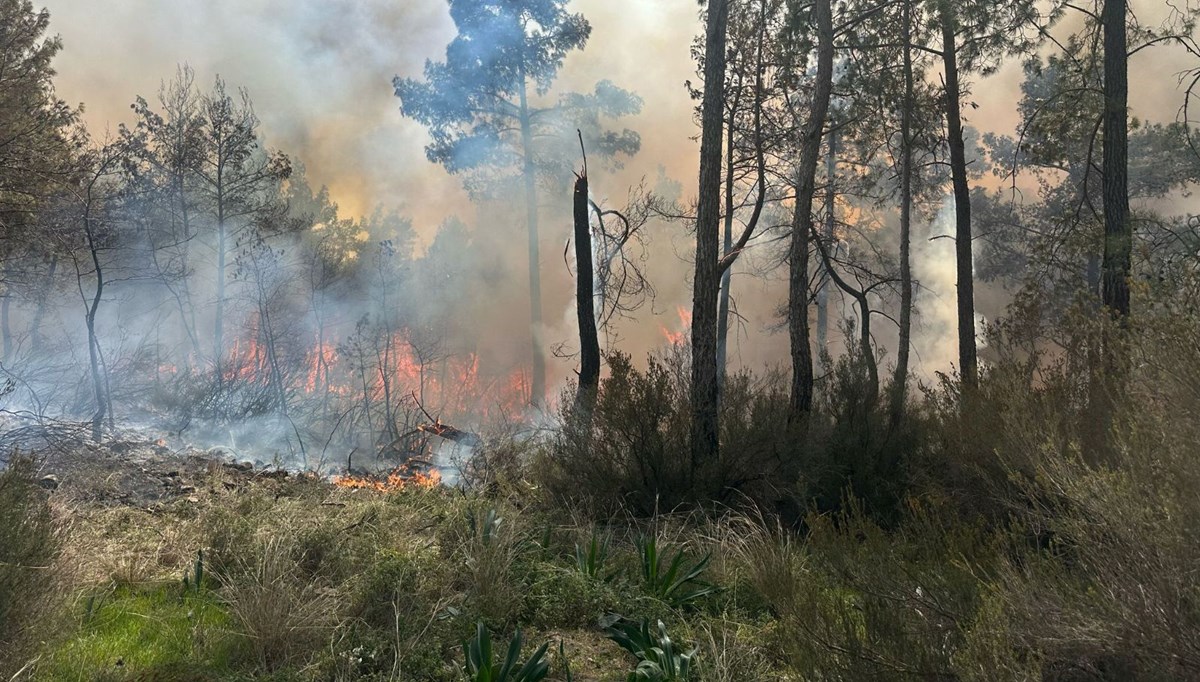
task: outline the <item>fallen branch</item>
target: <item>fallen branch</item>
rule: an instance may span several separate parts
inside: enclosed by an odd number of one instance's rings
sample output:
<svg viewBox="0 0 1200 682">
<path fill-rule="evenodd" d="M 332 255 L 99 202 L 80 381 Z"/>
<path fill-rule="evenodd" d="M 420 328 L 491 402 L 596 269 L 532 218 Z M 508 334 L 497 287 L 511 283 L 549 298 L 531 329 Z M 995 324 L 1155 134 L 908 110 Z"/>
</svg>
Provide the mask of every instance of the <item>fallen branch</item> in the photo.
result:
<svg viewBox="0 0 1200 682">
<path fill-rule="evenodd" d="M 472 447 L 479 445 L 482 441 L 481 436 L 471 432 L 463 431 L 451 426 L 440 423 L 441 422 L 435 419 L 434 423 L 418 426 L 419 430 L 454 442 L 465 446 Z"/>
</svg>

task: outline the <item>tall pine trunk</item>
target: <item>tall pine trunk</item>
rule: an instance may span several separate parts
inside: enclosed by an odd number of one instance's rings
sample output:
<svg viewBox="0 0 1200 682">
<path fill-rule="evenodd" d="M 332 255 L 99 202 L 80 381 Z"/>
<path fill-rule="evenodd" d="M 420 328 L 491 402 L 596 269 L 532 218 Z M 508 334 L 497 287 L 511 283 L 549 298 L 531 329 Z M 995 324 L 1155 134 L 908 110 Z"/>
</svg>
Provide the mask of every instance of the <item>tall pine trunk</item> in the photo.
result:
<svg viewBox="0 0 1200 682">
<path fill-rule="evenodd" d="M 527 220 L 530 302 L 531 317 L 532 367 L 530 403 L 536 408 L 544 404 L 546 391 L 546 371 L 543 342 L 542 296 L 540 278 L 540 255 L 537 194 L 536 187 L 536 173 L 533 155 L 533 136 L 525 82 L 525 75 L 522 70 L 520 96 L 520 120 L 523 157 L 523 174 Z"/>
<path fill-rule="evenodd" d="M 831 131 L 828 136 L 826 160 L 826 188 L 824 212 L 824 228 L 822 237 L 829 243 L 833 242 L 835 231 L 836 207 L 837 132 Z M 829 298 L 830 284 L 823 280 L 819 282 L 816 294 L 817 313 L 816 346 L 819 361 L 827 351 L 829 322 Z"/>
<path fill-rule="evenodd" d="M 1105 239 L 1102 269 L 1102 302 L 1115 315 L 1122 319 L 1128 317 L 1130 310 L 1129 278 L 1131 269 L 1132 232 L 1128 191 L 1128 62 L 1126 38 L 1126 0 L 1105 0 L 1102 12 L 1104 39 L 1104 84 L 1105 102 L 1103 124 L 1103 194 Z"/>
<path fill-rule="evenodd" d="M 812 9 L 818 38 L 816 76 L 809 117 L 800 138 L 800 158 L 797 170 L 796 192 L 789 257 L 789 307 L 788 311 L 790 350 L 793 369 L 792 374 L 789 417 L 794 423 L 804 420 L 811 409 L 813 390 L 813 370 L 808 319 L 809 303 L 808 273 L 809 239 L 813 231 L 812 207 L 814 202 L 816 170 L 820 157 L 822 136 L 831 97 L 834 48 L 831 0 L 816 0 Z"/>
<path fill-rule="evenodd" d="M 216 308 L 214 324 L 214 364 L 216 375 L 217 387 L 224 387 L 224 326 L 226 286 L 227 232 L 225 218 L 224 189 L 222 185 L 223 175 L 222 170 L 218 166 L 217 185 L 217 226 L 218 230 L 216 286 Z"/>
<path fill-rule="evenodd" d="M 910 261 L 912 199 L 912 121 L 914 102 L 914 82 L 911 43 L 911 0 L 903 0 L 902 11 L 902 37 L 904 89 L 901 117 L 901 176 L 900 253 L 900 290 L 899 335 L 896 367 L 893 379 L 891 402 L 891 423 L 896 424 L 902 419 L 905 405 L 910 353 L 913 299 L 913 288 Z"/>
<path fill-rule="evenodd" d="M 719 454 L 718 411 L 719 390 L 717 376 L 717 303 L 719 288 L 720 207 L 722 166 L 722 141 L 724 125 L 724 89 L 729 0 L 710 0 L 707 17 L 697 222 L 696 227 L 696 248 L 691 335 L 692 349 L 691 398 L 692 422 L 690 427 L 691 475 L 693 482 L 700 464 L 713 462 Z"/>
<path fill-rule="evenodd" d="M 953 3 L 948 0 L 941 0 L 939 7 L 943 44 L 942 51 L 945 85 L 945 102 L 948 140 L 955 204 L 956 232 L 957 302 L 959 349 L 959 366 L 963 387 L 969 391 L 977 385 L 977 359 L 975 326 L 973 264 L 973 243 L 971 217 L 970 190 L 967 174 L 961 110 L 961 93 L 958 70 L 956 40 L 957 20 Z"/>
<path fill-rule="evenodd" d="M 736 104 L 731 109 L 728 121 L 725 145 L 725 214 L 723 224 L 723 233 L 722 254 L 727 255 L 733 250 L 734 192 L 734 127 L 737 108 Z M 718 386 L 723 388 L 727 365 L 727 357 L 732 271 L 732 266 L 724 270 L 721 279 L 717 326 L 717 370 Z"/>
<path fill-rule="evenodd" d="M 1127 0 L 1105 0 L 1102 12 L 1104 55 L 1104 88 L 1102 182 L 1104 217 L 1103 253 L 1099 269 L 1101 300 L 1104 307 L 1120 326 L 1115 328 L 1104 319 L 1098 348 L 1090 353 L 1091 373 L 1089 391 L 1089 423 L 1084 433 L 1085 453 L 1092 462 L 1112 461 L 1117 452 L 1113 431 L 1114 421 L 1118 414 L 1116 400 L 1123 390 L 1126 367 L 1120 331 L 1127 324 L 1130 311 L 1129 279 L 1132 265 L 1132 226 L 1128 193 L 1128 59 L 1126 31 Z"/>
</svg>

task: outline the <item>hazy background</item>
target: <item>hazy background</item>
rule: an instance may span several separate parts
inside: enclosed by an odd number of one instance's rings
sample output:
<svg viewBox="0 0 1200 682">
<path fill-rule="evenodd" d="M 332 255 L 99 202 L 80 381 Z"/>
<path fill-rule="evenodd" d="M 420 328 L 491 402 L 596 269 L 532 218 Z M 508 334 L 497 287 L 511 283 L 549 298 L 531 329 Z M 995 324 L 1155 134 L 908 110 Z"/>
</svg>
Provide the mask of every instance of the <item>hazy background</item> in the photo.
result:
<svg viewBox="0 0 1200 682">
<path fill-rule="evenodd" d="M 412 216 L 419 237 L 427 242 L 444 218 L 453 213 L 470 223 L 477 218 L 457 180 L 423 157 L 427 136 L 422 126 L 401 116 L 390 84 L 393 76 L 420 76 L 426 58 L 440 59 L 454 31 L 444 0 L 48 0 L 53 32 L 60 34 L 65 46 L 57 61 L 59 95 L 71 102 L 84 102 L 88 126 L 97 136 L 130 118 L 129 105 L 137 94 L 151 99 L 180 62 L 196 69 L 198 85 L 206 89 L 215 74 L 251 91 L 267 143 L 303 161 L 314 185 L 327 185 L 344 215 L 362 215 L 381 203 Z M 646 102 L 641 114 L 620 123 L 641 133 L 642 150 L 617 177 L 593 174 L 593 193 L 619 206 L 628 187 L 644 176 L 653 181 L 660 167 L 683 184 L 685 201 L 695 194 L 698 147 L 692 105 L 683 82 L 695 77 L 689 49 L 700 24 L 696 0 L 579 0 L 570 6 L 590 19 L 594 31 L 586 50 L 570 56 L 558 82 L 560 88 L 586 90 L 603 77 L 639 94 Z M 681 224 L 652 233 L 651 277 L 659 296 L 638 321 L 622 325 L 623 347 L 638 356 L 664 342 L 663 330 L 680 330 L 678 307 L 690 308 L 689 237 Z M 953 265 L 949 239 L 916 245 L 914 273 L 925 289 L 918 301 L 916 372 L 926 375 L 947 368 L 955 355 Z M 743 334 L 731 341 L 731 362 L 756 367 L 786 361 L 786 335 L 768 332 L 786 292 L 781 273 L 768 279 L 735 278 L 734 297 L 746 321 Z M 1175 75 L 1187 66 L 1180 53 L 1167 49 L 1142 52 L 1131 61 L 1131 97 L 1136 115 L 1158 121 L 1174 120 L 1181 98 Z M 549 343 L 571 340 L 574 332 L 567 275 L 560 256 L 569 232 L 569 216 L 543 215 L 543 276 L 547 281 L 546 323 Z M 1012 134 L 1016 128 L 1021 66 L 1012 60 L 994 77 L 972 84 L 968 123 L 981 130 Z M 1160 0 L 1141 0 L 1131 3 L 1146 23 L 1165 10 Z M 980 310 L 993 315 L 1003 303 L 1003 294 L 980 290 Z M 518 328 L 502 330 L 518 356 L 528 341 Z M 510 271 L 525 278 L 523 248 L 512 249 Z M 573 361 L 551 361 L 552 376 L 569 377 Z M 527 315 L 528 301 L 515 294 L 502 304 Z M 941 220 L 917 233 L 933 237 L 945 229 Z M 884 327 L 878 334 L 885 345 L 893 331 Z"/>
</svg>

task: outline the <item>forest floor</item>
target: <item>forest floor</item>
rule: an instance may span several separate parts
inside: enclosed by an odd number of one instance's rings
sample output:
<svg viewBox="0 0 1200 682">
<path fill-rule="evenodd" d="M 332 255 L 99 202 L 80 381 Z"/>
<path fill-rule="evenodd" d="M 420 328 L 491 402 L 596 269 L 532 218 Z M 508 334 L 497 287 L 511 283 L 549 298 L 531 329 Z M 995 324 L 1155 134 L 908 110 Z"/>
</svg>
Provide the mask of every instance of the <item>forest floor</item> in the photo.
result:
<svg viewBox="0 0 1200 682">
<path fill-rule="evenodd" d="M 160 441 L 132 440 L 45 450 L 40 455 L 39 479 L 62 526 L 57 601 L 45 605 L 48 628 L 39 651 L 17 680 L 463 680 L 463 643 L 482 621 L 493 634 L 498 657 L 519 629 L 524 637 L 522 659 L 546 643 L 550 680 L 623 680 L 638 661 L 610 641 L 602 624 L 617 617 L 673 622 L 672 633 L 695 642 L 702 632 L 681 620 L 695 609 L 649 593 L 640 582 L 632 530 L 609 529 L 586 560 L 596 527 L 521 509 L 510 500 L 490 500 L 446 487 L 413 486 L 389 492 L 338 487 L 325 479 L 233 461 L 221 449 L 173 451 Z M 704 609 L 728 619 L 730 609 L 710 602 Z M 757 659 L 760 653 L 748 644 L 742 654 Z"/>
</svg>

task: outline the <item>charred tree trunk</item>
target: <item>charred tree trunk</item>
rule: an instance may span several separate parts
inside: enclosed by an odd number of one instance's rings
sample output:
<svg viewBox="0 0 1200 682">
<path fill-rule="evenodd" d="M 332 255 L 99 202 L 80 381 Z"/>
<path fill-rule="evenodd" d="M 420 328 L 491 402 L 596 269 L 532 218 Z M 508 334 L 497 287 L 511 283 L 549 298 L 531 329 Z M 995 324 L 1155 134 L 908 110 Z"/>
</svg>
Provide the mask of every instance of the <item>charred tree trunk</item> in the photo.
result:
<svg viewBox="0 0 1200 682">
<path fill-rule="evenodd" d="M 535 407 L 539 407 L 544 403 L 546 390 L 546 370 L 542 334 L 542 296 L 540 280 L 540 253 L 535 163 L 533 156 L 533 134 L 526 89 L 525 76 L 522 65 L 520 97 L 520 121 L 523 157 L 523 174 L 527 220 L 532 351 L 532 369 L 530 402 Z"/>
<path fill-rule="evenodd" d="M 816 0 L 812 10 L 818 38 L 817 68 L 809 118 L 803 130 L 800 142 L 800 159 L 797 171 L 796 193 L 789 258 L 791 264 L 789 276 L 789 330 L 791 357 L 793 364 L 789 419 L 798 423 L 807 418 L 812 405 L 813 383 L 813 370 L 808 319 L 809 306 L 808 267 L 809 238 L 814 229 L 812 215 L 817 164 L 820 158 L 822 135 L 831 98 L 834 48 L 831 0 Z"/>
<path fill-rule="evenodd" d="M 912 120 L 914 104 L 914 82 L 911 43 L 911 0 L 904 0 L 902 7 L 902 37 L 904 89 L 901 118 L 901 177 L 900 252 L 900 290 L 899 335 L 896 367 L 893 379 L 891 402 L 891 420 L 894 426 L 902 419 L 905 407 L 911 340 L 911 330 L 913 306 L 913 287 L 910 262 L 913 157 L 912 152 Z"/>
<path fill-rule="evenodd" d="M 1130 315 L 1130 299 L 1129 280 L 1131 269 L 1132 231 L 1128 191 L 1128 60 L 1126 38 L 1127 0 L 1105 0 L 1102 12 L 1104 39 L 1104 85 L 1105 103 L 1103 123 L 1103 194 L 1105 239 L 1102 272 L 1102 301 L 1112 314 L 1123 321 Z"/>
<path fill-rule="evenodd" d="M 953 3 L 948 0 L 940 0 L 939 9 L 943 43 L 942 50 L 945 84 L 945 100 L 948 140 L 956 216 L 955 240 L 956 244 L 958 332 L 959 340 L 959 366 L 963 387 L 969 391 L 977 385 L 977 360 L 975 326 L 972 236 L 970 189 L 968 182 L 961 110 L 961 92 L 958 73 L 956 40 L 957 20 Z"/>
<path fill-rule="evenodd" d="M 574 184 L 573 203 L 574 235 L 576 259 L 576 293 L 577 315 L 580 339 L 581 362 L 577 400 L 580 408 L 589 414 L 598 389 L 601 366 L 600 350 L 594 303 L 594 273 L 589 213 L 589 191 L 586 167 Z"/>
<path fill-rule="evenodd" d="M 719 453 L 717 359 L 716 354 L 717 328 L 717 300 L 719 291 L 720 201 L 725 71 L 729 0 L 709 0 L 707 17 L 697 222 L 692 324 L 691 328 L 692 356 L 691 396 L 692 422 L 690 427 L 691 475 L 693 481 L 700 464 L 714 462 Z"/>
</svg>

